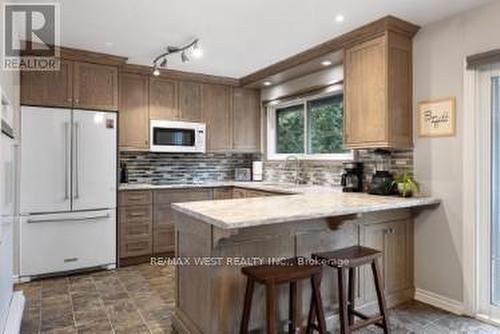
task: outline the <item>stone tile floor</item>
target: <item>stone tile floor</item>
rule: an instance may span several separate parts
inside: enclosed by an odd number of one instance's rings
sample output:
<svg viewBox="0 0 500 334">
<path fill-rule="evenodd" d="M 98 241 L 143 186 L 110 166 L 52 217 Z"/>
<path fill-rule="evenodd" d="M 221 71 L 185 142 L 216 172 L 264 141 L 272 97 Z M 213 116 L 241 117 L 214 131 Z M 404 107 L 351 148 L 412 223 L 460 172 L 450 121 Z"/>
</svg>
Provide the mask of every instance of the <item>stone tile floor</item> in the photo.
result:
<svg viewBox="0 0 500 334">
<path fill-rule="evenodd" d="M 106 271 L 40 280 L 19 285 L 15 289 L 23 290 L 26 297 L 26 304 L 22 327 L 22 334 L 43 333 L 63 334 L 70 333 L 128 333 L 132 334 L 153 333 L 174 333 L 171 327 L 171 316 L 174 304 L 174 272 L 172 267 L 151 266 L 146 264 Z M 426 305 L 413 301 L 390 310 L 392 334 L 415 333 L 419 334 L 474 333 L 481 334 L 500 333 L 500 329 L 472 319 L 456 316 Z M 356 333 L 383 333 L 379 328 L 371 327 Z"/>
</svg>

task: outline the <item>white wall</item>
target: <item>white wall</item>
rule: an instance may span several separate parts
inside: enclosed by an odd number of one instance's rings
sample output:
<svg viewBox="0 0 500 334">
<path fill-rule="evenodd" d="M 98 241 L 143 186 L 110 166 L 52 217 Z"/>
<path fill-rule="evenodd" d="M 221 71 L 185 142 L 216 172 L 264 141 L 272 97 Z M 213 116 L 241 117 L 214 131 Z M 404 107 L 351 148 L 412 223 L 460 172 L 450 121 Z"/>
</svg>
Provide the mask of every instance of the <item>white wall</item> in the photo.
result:
<svg viewBox="0 0 500 334">
<path fill-rule="evenodd" d="M 433 196 L 443 199 L 442 205 L 436 210 L 423 212 L 415 221 L 415 273 L 416 287 L 431 292 L 458 302 L 463 302 L 463 249 L 462 234 L 464 220 L 462 208 L 464 204 L 462 175 L 464 161 L 475 158 L 464 155 L 463 144 L 463 129 L 469 125 L 463 122 L 465 113 L 473 110 L 464 110 L 464 80 L 465 58 L 469 55 L 500 48 L 500 18 L 500 0 L 490 4 L 425 27 L 416 36 L 414 42 L 414 103 L 416 108 L 418 101 L 440 97 L 453 96 L 457 97 L 457 136 L 449 138 L 431 139 L 415 137 L 415 171 L 417 179 L 422 183 L 424 190 L 431 192 Z"/>
</svg>

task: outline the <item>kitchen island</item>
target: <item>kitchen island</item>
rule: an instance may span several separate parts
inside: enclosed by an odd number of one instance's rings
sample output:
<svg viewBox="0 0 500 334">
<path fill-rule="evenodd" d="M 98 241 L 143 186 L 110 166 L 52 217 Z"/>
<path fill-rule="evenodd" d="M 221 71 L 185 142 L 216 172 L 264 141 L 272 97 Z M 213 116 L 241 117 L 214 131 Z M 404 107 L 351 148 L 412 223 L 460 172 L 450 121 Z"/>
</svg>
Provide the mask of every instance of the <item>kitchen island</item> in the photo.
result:
<svg viewBox="0 0 500 334">
<path fill-rule="evenodd" d="M 180 333 L 238 333 L 246 281 L 240 271 L 242 266 L 296 256 L 309 256 L 312 252 L 328 251 L 354 245 L 362 245 L 379 249 L 385 253 L 382 262 L 386 294 L 389 307 L 413 298 L 414 293 L 413 276 L 413 215 L 423 208 L 439 204 L 438 200 L 427 197 L 404 199 L 396 197 L 382 197 L 363 194 L 350 194 L 327 190 L 301 191 L 297 188 L 295 194 L 250 198 L 203 201 L 173 204 L 176 233 L 176 256 L 182 259 L 190 259 L 183 265 L 178 265 L 176 272 L 176 305 L 174 325 Z M 337 297 L 334 270 L 325 267 L 322 285 L 322 295 L 329 328 L 334 327 Z M 369 308 L 375 304 L 375 293 L 369 270 L 362 268 L 358 276 L 357 305 Z M 250 323 L 250 329 L 263 329 L 265 322 L 265 306 L 262 287 L 258 286 L 255 292 Z M 310 293 L 308 282 L 299 285 L 299 323 L 304 324 L 309 305 Z M 288 314 L 286 285 L 280 291 L 277 317 L 285 325 Z"/>
</svg>

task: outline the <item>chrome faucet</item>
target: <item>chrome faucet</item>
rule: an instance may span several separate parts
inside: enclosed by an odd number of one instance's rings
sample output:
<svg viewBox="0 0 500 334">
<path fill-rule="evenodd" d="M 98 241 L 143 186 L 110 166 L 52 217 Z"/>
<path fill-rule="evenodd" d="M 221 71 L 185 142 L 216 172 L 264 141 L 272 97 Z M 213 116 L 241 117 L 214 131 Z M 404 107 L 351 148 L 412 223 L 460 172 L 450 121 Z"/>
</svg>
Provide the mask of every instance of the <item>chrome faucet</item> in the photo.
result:
<svg viewBox="0 0 500 334">
<path fill-rule="evenodd" d="M 290 161 L 293 160 L 295 161 L 295 167 L 293 183 L 297 185 L 300 184 L 299 173 L 300 161 L 297 156 L 292 155 L 288 156 L 287 156 L 285 161 L 284 168 L 285 173 Z"/>
</svg>

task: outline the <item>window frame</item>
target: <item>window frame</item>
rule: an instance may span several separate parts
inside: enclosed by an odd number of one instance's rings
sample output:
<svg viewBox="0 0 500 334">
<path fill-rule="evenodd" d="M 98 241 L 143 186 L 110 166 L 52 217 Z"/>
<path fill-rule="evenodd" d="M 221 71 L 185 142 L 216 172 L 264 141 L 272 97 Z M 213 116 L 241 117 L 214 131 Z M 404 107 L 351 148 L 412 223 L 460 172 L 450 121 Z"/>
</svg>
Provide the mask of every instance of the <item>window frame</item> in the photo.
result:
<svg viewBox="0 0 500 334">
<path fill-rule="evenodd" d="M 280 103 L 276 103 L 267 107 L 267 118 L 266 123 L 267 133 L 266 144 L 267 160 L 286 160 L 289 156 L 294 156 L 301 160 L 318 160 L 341 161 L 349 161 L 354 159 L 354 153 L 352 149 L 345 153 L 327 153 L 313 154 L 307 153 L 308 142 L 309 138 L 308 123 L 308 110 L 307 106 L 308 102 L 323 98 L 332 97 L 343 94 L 343 89 L 342 85 L 335 85 L 327 92 L 300 98 Z M 277 109 L 280 109 L 292 106 L 300 105 L 301 103 L 303 105 L 304 115 L 304 153 L 276 153 L 276 113 Z"/>
</svg>

